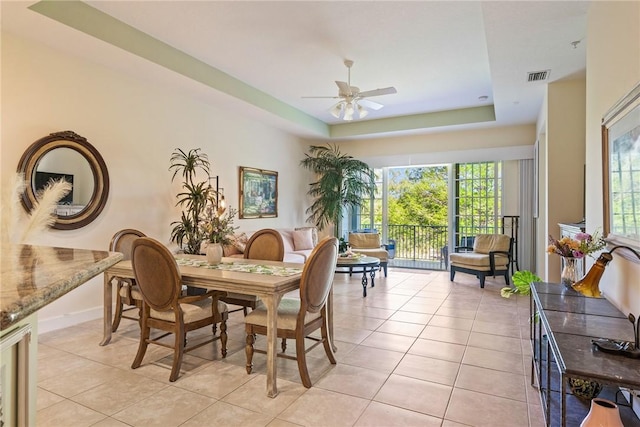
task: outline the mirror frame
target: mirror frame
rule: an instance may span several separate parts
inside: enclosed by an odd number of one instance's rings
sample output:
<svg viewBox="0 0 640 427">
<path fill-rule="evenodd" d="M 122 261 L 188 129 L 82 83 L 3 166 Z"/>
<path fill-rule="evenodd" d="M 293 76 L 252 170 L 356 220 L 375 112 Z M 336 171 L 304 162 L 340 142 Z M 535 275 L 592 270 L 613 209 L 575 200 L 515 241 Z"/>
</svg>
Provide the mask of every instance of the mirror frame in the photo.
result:
<svg viewBox="0 0 640 427">
<path fill-rule="evenodd" d="M 21 198 L 21 202 L 28 213 L 32 210 L 37 201 L 33 186 L 33 178 L 40 160 L 49 152 L 58 148 L 69 148 L 81 154 L 89 163 L 94 179 L 94 189 L 89 201 L 83 210 L 75 214 L 67 216 L 58 216 L 52 228 L 64 230 L 78 229 L 87 225 L 97 218 L 105 206 L 109 191 L 109 178 L 106 165 L 100 153 L 83 137 L 72 131 L 62 131 L 53 133 L 34 142 L 23 154 L 18 165 L 18 172 L 22 174 L 27 184 Z"/>
</svg>

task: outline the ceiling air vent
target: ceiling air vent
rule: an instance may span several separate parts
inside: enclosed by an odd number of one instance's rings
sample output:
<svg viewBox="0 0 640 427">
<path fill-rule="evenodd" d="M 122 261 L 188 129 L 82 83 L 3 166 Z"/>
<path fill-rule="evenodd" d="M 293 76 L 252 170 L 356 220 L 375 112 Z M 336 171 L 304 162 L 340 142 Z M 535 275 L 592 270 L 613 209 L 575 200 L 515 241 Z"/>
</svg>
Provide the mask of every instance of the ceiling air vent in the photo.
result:
<svg viewBox="0 0 640 427">
<path fill-rule="evenodd" d="M 534 82 L 543 81 L 547 80 L 550 73 L 550 70 L 543 70 L 545 71 L 528 72 L 527 82 Z"/>
</svg>

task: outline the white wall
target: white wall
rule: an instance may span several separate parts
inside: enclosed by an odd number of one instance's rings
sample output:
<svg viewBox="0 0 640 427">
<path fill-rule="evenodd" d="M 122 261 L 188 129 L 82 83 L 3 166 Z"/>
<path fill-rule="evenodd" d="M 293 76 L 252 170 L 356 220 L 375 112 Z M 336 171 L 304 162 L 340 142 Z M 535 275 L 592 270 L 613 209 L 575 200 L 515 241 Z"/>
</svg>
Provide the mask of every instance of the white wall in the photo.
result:
<svg viewBox="0 0 640 427">
<path fill-rule="evenodd" d="M 2 33 L 2 69 L 1 176 L 4 184 L 16 169 L 21 155 L 30 144 L 52 132 L 72 130 L 84 137 L 100 151 L 107 165 L 111 183 L 110 195 L 106 207 L 98 219 L 88 226 L 72 231 L 50 230 L 36 237 L 28 243 L 106 250 L 112 235 L 121 228 L 136 228 L 169 245 L 170 223 L 179 218 L 179 209 L 174 206 L 180 182 L 171 183 L 171 174 L 168 169 L 170 156 L 175 148 L 189 149 L 201 147 L 212 163 L 212 175 L 218 175 L 229 205 L 238 207 L 238 166 L 244 166 L 279 171 L 279 191 L 278 218 L 234 221 L 244 230 L 304 224 L 308 173 L 297 166 L 307 148 L 297 138 L 276 129 L 236 115 L 228 114 L 220 107 L 205 104 L 164 87 L 143 81 L 12 35 Z M 100 317 L 102 313 L 102 274 L 39 312 L 42 332 L 84 319 Z"/>
<path fill-rule="evenodd" d="M 602 164 L 600 124 L 603 116 L 616 101 L 623 96 L 640 81 L 640 2 L 592 2 L 588 12 L 586 102 L 586 226 L 589 231 L 603 226 Z M 629 262 L 616 255 L 606 270 L 600 283 L 606 296 L 625 313 L 640 314 L 640 263 Z"/>
</svg>

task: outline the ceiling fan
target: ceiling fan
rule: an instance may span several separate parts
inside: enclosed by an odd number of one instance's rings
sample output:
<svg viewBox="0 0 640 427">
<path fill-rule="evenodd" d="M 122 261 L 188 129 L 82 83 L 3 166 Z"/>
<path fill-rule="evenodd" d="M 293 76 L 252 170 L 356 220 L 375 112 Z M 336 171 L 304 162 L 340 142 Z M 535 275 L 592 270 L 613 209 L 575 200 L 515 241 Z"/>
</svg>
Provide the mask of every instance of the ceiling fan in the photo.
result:
<svg viewBox="0 0 640 427">
<path fill-rule="evenodd" d="M 336 81 L 335 82 L 339 89 L 338 96 L 303 96 L 303 98 L 323 98 L 342 99 L 328 110 L 334 117 L 338 118 L 342 115 L 343 120 L 351 122 L 356 114 L 358 118 L 363 118 L 369 113 L 367 109 L 377 110 L 381 109 L 384 105 L 364 98 L 398 93 L 394 87 L 382 88 L 361 92 L 359 88 L 351 85 L 350 80 L 350 71 L 353 64 L 353 60 L 344 60 L 344 64 L 348 69 L 348 82 Z"/>
</svg>

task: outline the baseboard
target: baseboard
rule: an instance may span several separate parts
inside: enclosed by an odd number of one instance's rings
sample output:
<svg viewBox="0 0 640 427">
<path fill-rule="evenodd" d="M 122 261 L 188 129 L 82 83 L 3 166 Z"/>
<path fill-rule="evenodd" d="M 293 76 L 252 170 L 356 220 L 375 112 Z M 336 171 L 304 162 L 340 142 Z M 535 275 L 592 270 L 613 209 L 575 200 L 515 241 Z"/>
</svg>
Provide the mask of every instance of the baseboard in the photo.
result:
<svg viewBox="0 0 640 427">
<path fill-rule="evenodd" d="M 104 311 L 103 307 L 101 306 L 85 310 L 47 318 L 38 317 L 38 333 L 40 334 L 76 325 L 85 322 L 97 319 L 103 317 Z"/>
</svg>

